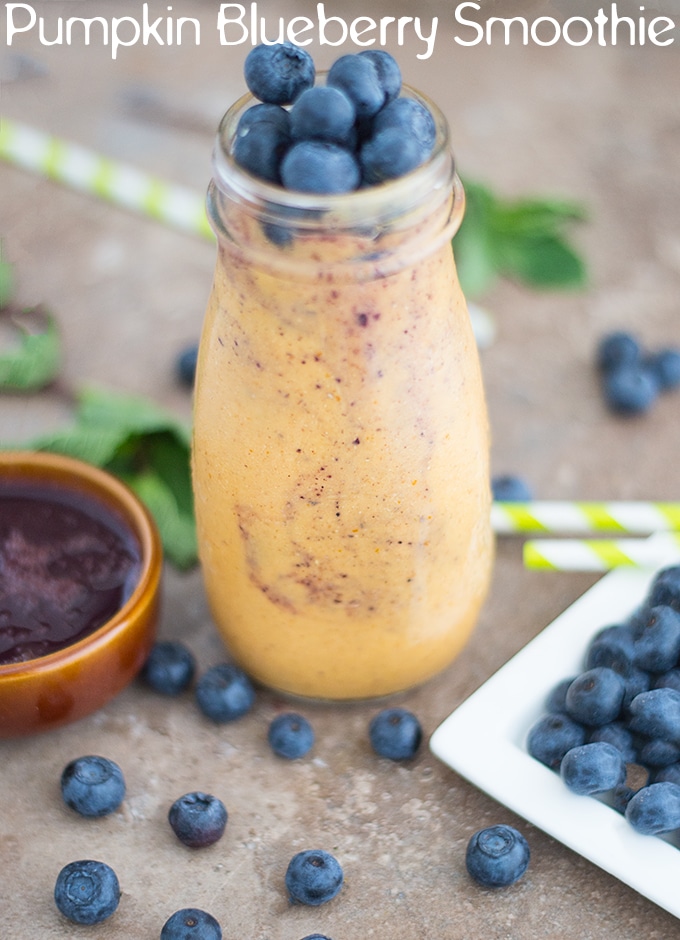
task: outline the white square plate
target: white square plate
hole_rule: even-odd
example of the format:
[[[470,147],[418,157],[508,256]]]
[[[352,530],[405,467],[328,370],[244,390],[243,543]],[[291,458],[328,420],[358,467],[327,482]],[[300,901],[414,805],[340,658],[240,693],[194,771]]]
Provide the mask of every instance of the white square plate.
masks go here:
[[[545,710],[544,704],[549,693],[561,680],[583,671],[583,659],[588,641],[601,628],[628,616],[643,600],[654,573],[647,570],[618,569],[606,575],[537,636],[451,714],[432,735],[429,747],[438,758],[498,801],[662,907],[680,918],[680,850],[662,839],[637,833],[618,812],[595,798],[575,795],[564,785],[559,775],[528,755],[525,742],[531,726]]]

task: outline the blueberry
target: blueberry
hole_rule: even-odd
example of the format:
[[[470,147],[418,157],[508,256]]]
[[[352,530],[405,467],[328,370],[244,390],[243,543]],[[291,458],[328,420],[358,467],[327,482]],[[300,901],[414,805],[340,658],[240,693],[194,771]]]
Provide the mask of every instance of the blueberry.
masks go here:
[[[263,121],[252,124],[243,134],[235,136],[233,147],[233,154],[235,162],[246,171],[259,178],[275,184],[280,183],[281,177],[280,166],[290,141],[289,136],[278,128],[274,123]]]
[[[222,940],[222,931],[219,923],[212,915],[202,910],[194,908],[186,908],[177,911],[167,920],[161,931],[160,940]]]
[[[677,664],[680,653],[680,614],[668,605],[658,605],[649,609],[644,616],[636,624],[634,631],[634,662],[640,668],[647,671],[659,673],[668,671]]]
[[[222,836],[226,827],[228,815],[225,805],[217,797],[194,790],[177,799],[170,808],[168,815],[168,821],[178,839],[184,844],[193,848],[201,848],[216,843]]]
[[[175,368],[178,381],[183,385],[191,389],[194,385],[198,354],[198,343],[192,343],[181,350],[176,360]]]
[[[609,743],[619,750],[625,763],[634,763],[637,759],[637,753],[633,735],[624,723],[616,721],[594,729],[590,734],[588,738],[588,743],[603,742]]]
[[[644,766],[654,768],[659,768],[672,765],[680,761],[680,745],[660,738],[654,738],[645,742],[639,749],[639,762]]]
[[[423,160],[429,156],[433,148],[436,137],[436,124],[430,111],[420,102],[415,99],[401,96],[385,106],[375,117],[372,124],[372,134],[376,135],[388,129],[396,129],[417,142],[423,155]]]
[[[333,855],[323,850],[307,850],[298,853],[290,860],[285,876],[285,883],[291,903],[300,903],[312,906],[317,906],[329,901],[337,895],[343,885],[343,870]]]
[[[670,688],[659,688],[640,693],[631,702],[629,708],[631,716],[629,723],[631,730],[653,738],[659,738],[676,742],[680,742],[680,693]]]
[[[123,774],[120,767],[110,759],[98,756],[83,756],[68,763],[62,771],[60,784],[64,803],[84,817],[102,817],[115,811],[124,799],[126,788]]]
[[[290,112],[279,105],[268,103],[260,103],[245,110],[239,120],[236,131],[236,136],[244,136],[254,124],[262,122],[272,124],[285,136],[290,136]]]
[[[657,399],[659,391],[658,382],[650,370],[641,365],[625,365],[606,373],[603,382],[603,389],[605,401],[610,410],[621,415],[628,416],[637,415],[647,412]]]
[[[363,119],[375,115],[385,104],[385,89],[375,64],[370,58],[359,54],[347,54],[337,59],[332,65],[327,76],[327,86],[338,88],[346,94],[354,104],[356,112],[358,118]]]
[[[216,722],[221,723],[236,720],[251,710],[255,700],[255,691],[249,679],[243,671],[233,664],[221,663],[210,668],[198,679],[195,691],[197,704],[204,715]]]
[[[653,782],[671,782],[680,786],[680,762],[654,769],[652,776]]]
[[[274,752],[279,756],[289,759],[300,758],[309,752],[314,742],[314,731],[308,720],[299,714],[293,713],[286,713],[278,716],[272,720],[268,730],[268,742]]]
[[[550,768],[557,770],[565,754],[571,749],[586,742],[586,732],[585,728],[564,714],[550,714],[542,716],[532,727],[527,738],[527,750],[536,759]]]
[[[545,705],[546,711],[550,713],[566,713],[566,694],[575,677],[568,677],[557,684],[550,692],[546,700]]]
[[[176,696],[188,688],[193,679],[195,671],[195,660],[193,655],[184,644],[178,641],[160,641],[155,643],[140,674],[141,678],[155,691],[163,695]]]
[[[575,747],[566,753],[560,766],[560,775],[569,789],[580,795],[587,795],[611,790],[624,782],[626,775],[625,764],[621,752],[614,745],[604,742],[594,742]]]
[[[661,390],[666,391],[680,387],[680,349],[667,348],[654,353],[647,357],[645,361],[647,366],[654,375]]]
[[[408,710],[398,707],[390,707],[382,710],[373,717],[369,725],[369,737],[371,745],[377,755],[396,761],[405,760],[415,757],[422,740],[422,729],[418,718]]]
[[[598,368],[605,372],[611,371],[625,365],[634,365],[640,362],[642,354],[641,345],[635,336],[626,331],[616,331],[604,335],[599,342],[596,354]]]
[[[255,47],[248,53],[244,65],[244,76],[247,85],[252,94],[262,102],[284,105],[292,103],[299,94],[314,84],[315,70],[313,59],[305,50],[289,42],[270,45],[261,44]]]
[[[493,500],[501,502],[530,502],[533,498],[532,489],[524,479],[516,475],[510,474],[504,474],[492,476],[491,485]]]
[[[328,86],[317,86],[303,92],[297,99],[290,112],[291,137],[295,140],[323,140],[347,146],[353,144],[354,126],[356,114],[352,101],[339,89]]]
[[[656,676],[653,685],[654,688],[671,688],[680,693],[680,668],[673,668]]]
[[[521,878],[527,869],[530,859],[530,850],[526,839],[519,831],[507,825],[495,825],[475,832],[469,841],[466,852],[466,867],[470,875],[481,885],[492,888],[509,886]]]
[[[380,133],[375,134],[362,145],[359,156],[363,182],[368,185],[375,185],[388,180],[398,178],[410,172],[423,163],[428,156],[413,137],[406,136],[402,129],[388,128]]]
[[[680,612],[680,565],[674,565],[664,568],[658,572],[651,584],[648,594],[647,603],[649,607],[661,605],[667,605]]]
[[[78,860],[68,864],[60,871],[55,884],[54,897],[56,905],[62,914],[74,923],[89,925],[102,922],[115,912],[119,904],[120,890],[118,879],[112,868],[105,863],[93,860]]]
[[[680,827],[680,785],[670,782],[664,781],[651,784],[638,790],[628,803],[625,814],[628,822],[640,833],[650,835],[671,831]]]
[[[402,85],[402,78],[399,66],[393,56],[383,50],[366,50],[359,53],[359,55],[369,59],[372,63],[376,71],[379,84],[384,94],[385,104],[399,97]]]
[[[335,144],[322,141],[300,141],[292,146],[287,152],[281,164],[281,178],[284,186],[290,190],[322,194],[344,193],[356,189],[360,180],[360,170],[356,159],[350,151]]]
[[[315,933],[310,935],[305,936],[302,940],[331,940],[331,938],[325,935],[317,934],[319,933]]]
[[[592,638],[586,650],[585,664],[586,670],[598,667],[605,667],[610,668],[624,677],[629,675],[633,666],[635,651],[633,629],[627,625],[614,625],[603,628]]]
[[[625,688],[622,706],[622,714],[627,713],[632,700],[639,694],[650,690],[652,683],[650,673],[633,666],[627,676],[624,677]]]
[[[585,725],[596,726],[606,724],[616,719],[621,709],[625,690],[625,684],[623,678],[611,669],[606,667],[596,667],[583,673],[572,682],[566,694],[566,705],[568,714],[576,721]]]

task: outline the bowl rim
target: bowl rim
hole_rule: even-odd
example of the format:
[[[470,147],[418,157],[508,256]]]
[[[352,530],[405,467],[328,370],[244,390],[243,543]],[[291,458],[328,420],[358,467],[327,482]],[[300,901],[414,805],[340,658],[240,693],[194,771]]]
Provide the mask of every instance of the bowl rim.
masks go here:
[[[109,513],[114,505],[119,509],[122,523],[134,534],[140,545],[140,572],[134,589],[124,604],[108,621],[81,639],[45,655],[16,663],[0,664],[0,680],[25,674],[47,673],[93,652],[127,629],[134,620],[137,609],[156,595],[159,586],[163,561],[163,551],[156,523],[150,512],[128,485],[107,471],[79,459],[51,452],[23,450],[19,451],[0,451],[0,478],[31,479],[78,493],[83,493],[100,502]]]

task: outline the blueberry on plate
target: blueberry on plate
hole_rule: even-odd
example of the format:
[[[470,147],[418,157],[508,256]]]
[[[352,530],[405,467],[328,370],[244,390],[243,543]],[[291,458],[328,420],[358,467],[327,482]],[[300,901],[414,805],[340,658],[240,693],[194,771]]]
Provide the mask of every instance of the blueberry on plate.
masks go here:
[[[153,646],[149,656],[141,671],[140,676],[147,685],[160,694],[168,696],[176,696],[188,688],[193,679],[195,671],[195,658],[188,648],[182,643],[178,641],[159,641]]]
[[[673,565],[661,569],[654,578],[648,593],[647,604],[652,607],[662,604],[667,605],[680,612],[680,565]]]
[[[650,369],[641,364],[623,365],[604,374],[603,389],[605,402],[611,411],[624,416],[643,414],[649,410],[658,398],[659,390],[658,381]]]
[[[340,57],[332,65],[328,73],[326,81],[327,85],[341,90],[350,98],[355,107],[357,118],[362,119],[369,118],[376,114],[384,105],[386,92],[374,62],[368,57],[357,54],[348,54]]]
[[[533,498],[533,493],[531,488],[527,482],[519,476],[511,474],[500,474],[492,477],[491,484],[493,500],[501,502],[530,502]]]
[[[252,124],[245,132],[236,136],[233,145],[233,156],[235,161],[240,167],[258,178],[274,184],[279,184],[281,179],[280,165],[290,141],[288,133],[282,130],[274,123],[266,121],[261,121]]]
[[[83,816],[95,818],[107,815],[115,811],[123,801],[126,789],[123,773],[118,764],[107,758],[89,754],[70,761],[64,768],[61,775],[60,784],[63,800],[69,807]]]
[[[636,831],[648,835],[653,835],[674,830],[680,827],[680,786],[675,783],[665,781],[651,784],[638,790],[628,803],[625,813],[626,818]]]
[[[633,698],[629,706],[630,717],[629,726],[633,732],[639,733],[651,738],[659,738],[680,743],[680,693],[671,688],[665,687],[642,692]]]
[[[607,667],[596,667],[586,671],[574,679],[566,693],[566,706],[568,714],[576,721],[585,725],[596,726],[609,723],[618,717],[622,706],[625,689],[624,679],[615,671]]]
[[[647,610],[634,627],[634,662],[637,667],[650,672],[660,673],[669,671],[677,664],[680,653],[680,613],[667,605],[658,605]]]
[[[623,757],[618,748],[609,743],[600,741],[577,746],[566,753],[560,765],[560,774],[564,782],[571,791],[580,795],[589,795],[609,791],[622,784],[626,777],[626,769]]]
[[[297,98],[290,112],[290,127],[291,137],[295,140],[323,140],[347,146],[352,145],[356,113],[353,103],[340,89],[329,86],[316,86],[305,91]]]
[[[422,729],[418,718],[408,710],[398,707],[390,707],[382,710],[373,717],[369,725],[369,737],[371,745],[377,755],[396,761],[412,759],[417,752],[422,740]]]
[[[315,76],[315,67],[312,57],[304,49],[289,42],[270,45],[260,44],[249,51],[244,64],[244,75],[247,86],[253,95],[262,102],[284,105],[292,103],[300,93],[314,84]]]
[[[516,882],[524,875],[530,860],[530,849],[525,837],[513,827],[501,824],[478,830],[469,840],[466,852],[466,868],[473,879],[483,886],[494,888],[507,886]]]
[[[610,668],[624,677],[629,675],[633,666],[635,657],[635,644],[633,630],[629,624],[616,624],[604,628],[598,631],[589,643],[586,651],[585,666],[587,670],[598,667],[605,667]]]
[[[183,385],[191,389],[194,385],[198,354],[198,343],[192,343],[181,350],[176,360],[175,369],[178,381]]]
[[[650,768],[660,768],[673,765],[680,761],[680,745],[677,743],[658,738],[652,738],[645,741],[639,748],[639,763],[644,766]]]
[[[187,908],[175,911],[161,929],[160,940],[222,940],[222,932],[219,922],[210,914],[200,909],[194,908]]]
[[[588,737],[588,743],[603,742],[609,743],[619,750],[625,763],[636,763],[638,758],[634,736],[625,723],[620,721],[615,721],[608,724],[595,728]]]
[[[565,714],[547,714],[538,719],[530,729],[527,741],[527,749],[530,755],[548,767],[554,770],[558,769],[563,758],[568,751],[575,747],[586,743],[587,734],[585,728]]]
[[[274,718],[270,724],[268,731],[268,742],[274,753],[281,757],[289,759],[296,759],[304,756],[312,748],[314,741],[314,731],[309,721],[304,717],[296,713],[285,713]]]
[[[213,844],[221,838],[226,828],[228,814],[224,803],[216,797],[199,791],[186,794],[176,800],[169,809],[168,821],[178,839],[184,844],[192,848],[202,848]]]
[[[285,188],[295,191],[322,194],[333,194],[350,192],[358,187],[360,180],[360,170],[359,165],[353,153],[339,145],[324,141],[307,140],[294,143],[286,153],[281,163],[281,179]]]
[[[285,883],[291,903],[300,903],[311,906],[317,906],[329,901],[337,895],[343,885],[343,872],[339,863],[333,855],[323,850],[306,850],[296,854],[289,863],[285,876]]]
[[[74,923],[89,925],[102,922],[113,914],[119,905],[120,895],[120,888],[117,876],[111,867],[102,862],[93,860],[78,860],[68,864],[60,871],[55,884],[54,895],[56,906],[62,914]]]
[[[203,714],[215,722],[222,723],[236,720],[250,711],[255,701],[255,691],[247,675],[238,667],[229,663],[222,663],[209,668],[197,681],[195,691],[196,701]]]
[[[362,51],[359,55],[369,59],[372,63],[376,71],[379,84],[384,94],[385,104],[399,97],[402,85],[402,77],[398,63],[392,55],[383,50],[375,50],[371,49]]]
[[[604,372],[611,371],[620,367],[639,363],[642,357],[642,349],[640,343],[636,337],[628,331],[619,330],[605,334],[598,343],[596,354],[597,367]]]

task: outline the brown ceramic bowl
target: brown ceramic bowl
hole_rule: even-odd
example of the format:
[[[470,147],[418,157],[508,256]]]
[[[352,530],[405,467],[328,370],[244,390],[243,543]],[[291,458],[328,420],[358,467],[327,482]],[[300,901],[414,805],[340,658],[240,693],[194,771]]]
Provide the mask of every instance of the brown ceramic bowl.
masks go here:
[[[53,652],[24,661],[0,664],[0,738],[48,730],[84,717],[104,705],[133,679],[145,661],[154,642],[158,618],[162,557],[161,543],[152,517],[130,489],[110,474],[80,461],[48,453],[20,452],[0,452],[0,484],[35,488],[36,492],[46,488],[64,488],[77,505],[78,495],[98,504],[104,518],[113,517],[137,545],[140,561],[131,591],[113,616],[89,634]],[[0,569],[0,599],[2,595],[2,573]]]

